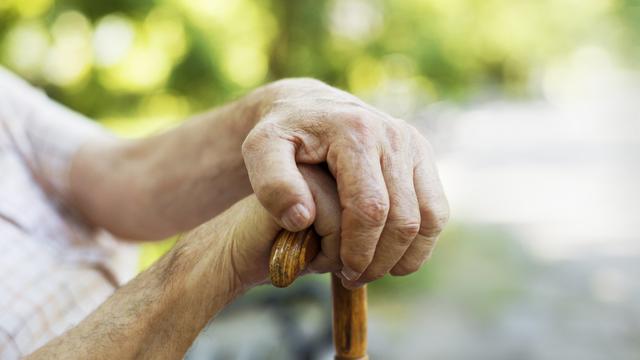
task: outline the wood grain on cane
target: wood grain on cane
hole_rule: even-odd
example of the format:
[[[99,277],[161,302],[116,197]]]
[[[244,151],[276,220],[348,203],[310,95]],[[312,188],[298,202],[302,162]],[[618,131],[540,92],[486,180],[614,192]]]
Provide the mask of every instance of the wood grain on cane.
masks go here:
[[[277,287],[288,287],[301,273],[313,259],[317,254],[319,250],[319,238],[313,227],[296,233],[283,230],[279,233],[272,248],[269,266],[270,279],[273,285]]]
[[[332,273],[333,315],[333,336],[336,353],[335,360],[368,360],[366,353],[367,341],[367,305],[366,286],[353,290],[344,288],[339,277]],[[288,287],[301,274],[317,254],[319,250],[319,237],[312,227],[297,233],[292,233],[284,230],[279,233],[272,247],[269,269],[272,284],[277,287]]]
[[[333,317],[333,336],[336,353],[335,360],[363,360],[367,359],[366,351],[367,345],[367,300],[366,285],[353,291],[342,287],[341,279],[332,273]]]

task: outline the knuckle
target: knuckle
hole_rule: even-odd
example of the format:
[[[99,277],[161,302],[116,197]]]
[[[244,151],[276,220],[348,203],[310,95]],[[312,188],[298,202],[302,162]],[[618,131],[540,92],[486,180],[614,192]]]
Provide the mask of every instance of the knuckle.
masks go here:
[[[373,125],[368,116],[363,111],[355,110],[351,110],[342,116],[343,120],[342,120],[349,130],[353,135],[354,139],[359,142],[368,139],[372,137],[374,131],[373,129]]]
[[[263,151],[264,147],[270,136],[276,132],[276,128],[275,130],[274,125],[275,124],[263,123],[254,128],[247,136],[243,142],[241,150],[244,156],[252,155]]]
[[[427,237],[419,235],[416,239],[411,249],[404,255],[404,260],[409,261],[415,261],[421,263],[429,259],[435,247],[438,237]]]
[[[433,212],[428,216],[426,221],[423,221],[420,227],[419,233],[428,237],[434,237],[441,233],[444,228],[448,222],[450,214],[448,208],[446,208]]]
[[[397,276],[403,276],[411,274],[416,272],[421,268],[422,262],[414,261],[404,261],[400,263],[391,271],[392,275]]]
[[[241,151],[244,157],[250,156],[254,154],[259,151],[259,150],[262,146],[261,144],[253,133],[250,133],[243,142],[242,144]]]
[[[418,234],[420,230],[421,225],[419,220],[407,219],[407,220],[395,222],[395,223],[391,225],[393,231],[396,235],[397,240],[403,245],[409,245]]]
[[[365,224],[377,226],[383,225],[385,223],[389,209],[388,201],[382,199],[377,197],[369,198],[359,201],[354,207],[356,214]]]
[[[354,270],[359,272],[363,272],[367,267],[370,263],[374,255],[367,252],[354,252],[348,251],[342,254],[342,263],[347,266]]]
[[[429,221],[422,224],[420,229],[420,233],[425,236],[430,237],[437,236],[443,230],[443,226],[440,222],[436,221]]]
[[[412,247],[394,267],[391,271],[391,274],[395,276],[399,276],[411,274],[416,272],[430,259],[433,252],[433,248],[437,239],[438,238],[421,238],[416,248]]]
[[[438,238],[435,236],[431,237],[426,237],[422,240],[423,244],[423,248],[426,253],[425,257],[429,257],[432,250],[434,248]]]
[[[394,124],[390,124],[385,127],[385,131],[386,139],[391,149],[395,151],[399,151],[403,146],[404,139],[403,132]]]

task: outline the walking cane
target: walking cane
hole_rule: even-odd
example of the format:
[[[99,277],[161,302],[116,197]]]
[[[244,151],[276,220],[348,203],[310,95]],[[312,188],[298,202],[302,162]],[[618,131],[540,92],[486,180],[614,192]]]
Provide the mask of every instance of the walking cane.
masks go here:
[[[367,306],[366,285],[353,291],[343,287],[340,279],[335,274],[331,274],[333,306],[333,338],[336,355],[334,360],[367,360],[366,348],[367,344]],[[294,233],[284,230],[279,233],[272,248],[269,267],[269,271],[272,284],[277,287],[288,287],[301,274],[317,254],[319,250],[319,237],[312,227],[300,232]]]

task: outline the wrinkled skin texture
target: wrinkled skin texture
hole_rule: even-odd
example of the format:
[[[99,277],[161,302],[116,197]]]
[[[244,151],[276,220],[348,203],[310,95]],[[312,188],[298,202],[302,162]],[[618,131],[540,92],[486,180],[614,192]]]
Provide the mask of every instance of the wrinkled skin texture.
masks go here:
[[[227,105],[196,116],[180,126],[158,135],[136,140],[107,138],[103,141],[93,141],[82,148],[75,158],[71,174],[72,191],[67,201],[92,223],[124,238],[153,240],[191,229],[217,215],[239,200],[254,192],[261,203],[281,226],[291,231],[303,230],[316,220],[317,202],[297,166],[301,164],[323,164],[335,179],[340,206],[336,211],[341,213],[341,230],[323,243],[321,257],[313,265],[314,270],[342,273],[345,287],[355,287],[388,274],[404,275],[416,272],[430,255],[438,236],[449,216],[448,206],[438,175],[432,150],[426,139],[408,123],[379,111],[347,93],[313,79],[287,79],[268,84]]]
[[[246,214],[244,218],[252,220],[235,224],[231,223],[229,240],[233,242],[230,253],[232,259],[230,263],[234,264],[234,271],[239,277],[243,288],[249,288],[258,284],[268,283],[268,272],[271,249],[276,236],[281,228],[273,217],[266,216],[267,212],[257,201],[255,195],[242,201],[248,204],[243,210]],[[299,170],[309,187],[313,197],[316,201],[317,217],[313,225],[320,238],[321,243],[329,247],[333,246],[339,238],[340,222],[339,201],[334,180],[327,172],[316,166],[300,166]],[[327,268],[323,264],[326,254],[319,253],[310,266],[312,271],[327,272]],[[249,213],[261,214],[261,216],[255,216]]]
[[[243,144],[243,155],[251,183],[259,200],[279,221],[280,225],[292,231],[301,230],[313,222],[317,209],[308,185],[296,167],[296,163],[311,164],[326,163],[337,184],[340,203],[342,228],[338,239],[322,242],[322,257],[312,265],[320,271],[341,271],[345,286],[354,287],[379,278],[387,274],[404,275],[416,272],[430,256],[437,238],[449,218],[448,204],[434,163],[434,155],[428,142],[417,130],[402,120],[394,118],[371,107],[352,95],[311,79],[291,79],[271,84],[275,91],[274,101],[265,109],[263,119],[249,134]]]

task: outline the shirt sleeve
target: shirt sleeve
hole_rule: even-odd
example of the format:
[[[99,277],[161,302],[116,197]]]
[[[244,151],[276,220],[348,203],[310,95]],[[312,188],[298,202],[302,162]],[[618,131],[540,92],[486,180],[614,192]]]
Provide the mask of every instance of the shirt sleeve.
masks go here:
[[[0,66],[0,131],[4,131],[9,135],[10,140],[34,174],[46,189],[57,195],[67,193],[69,186],[71,161],[73,156],[81,145],[89,141],[107,138],[111,136],[106,130],[93,121],[57,103],[46,96],[44,92],[32,86]]]
[[[22,356],[17,345],[15,341],[8,333],[3,330],[5,329],[0,328],[0,359],[12,360],[15,359],[20,359]]]

